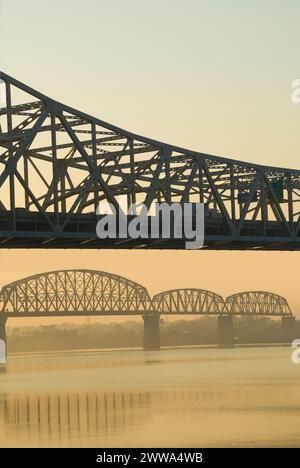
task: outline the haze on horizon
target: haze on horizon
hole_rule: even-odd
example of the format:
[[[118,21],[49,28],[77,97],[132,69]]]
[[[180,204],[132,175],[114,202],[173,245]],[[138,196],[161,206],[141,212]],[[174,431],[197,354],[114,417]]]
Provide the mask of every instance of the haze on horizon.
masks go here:
[[[235,0],[203,0],[171,1],[154,0],[150,2],[134,0],[107,2],[100,0],[72,1],[0,0],[0,69],[53,98],[133,132],[183,147],[266,165],[300,168],[299,155],[300,106],[291,103],[291,82],[300,77],[299,48],[300,32],[299,28],[300,4],[295,0],[284,3],[277,0],[254,0],[248,4]],[[113,272],[132,279],[145,285],[151,294],[167,289],[182,287],[197,287],[214,291],[226,296],[241,290],[268,290],[287,297],[294,313],[300,317],[300,300],[298,296],[298,268],[299,252],[244,252],[92,251],[0,250],[0,286],[25,276],[45,271],[72,268],[89,268]],[[19,324],[29,323],[28,319],[18,320]]]

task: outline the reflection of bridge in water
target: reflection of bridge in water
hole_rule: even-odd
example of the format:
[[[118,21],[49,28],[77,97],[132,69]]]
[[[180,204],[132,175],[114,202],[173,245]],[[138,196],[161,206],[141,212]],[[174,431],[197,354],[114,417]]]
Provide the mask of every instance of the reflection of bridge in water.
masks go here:
[[[129,435],[139,431],[141,427],[149,422],[149,413],[151,409],[151,415],[165,411],[174,411],[174,403],[185,404],[185,409],[195,412],[195,404],[200,416],[210,405],[213,409],[216,400],[222,398],[222,402],[231,400],[234,393],[233,388],[214,389],[209,386],[203,388],[191,390],[191,389],[180,388],[173,391],[162,390],[140,391],[103,392],[61,393],[12,393],[0,395],[0,432],[2,428],[1,439],[5,440],[5,431],[14,436],[20,446],[30,446],[30,442],[41,445],[54,446],[80,446],[81,440],[84,445],[91,441],[97,446],[107,446],[110,442],[110,434],[120,433],[121,435],[129,431]],[[256,388],[255,393],[260,392]]]
[[[122,431],[131,426],[139,426],[144,417],[143,408],[150,405],[150,392],[124,392],[120,393],[109,392],[105,393],[76,393],[34,394],[0,395],[0,420],[5,428],[16,433],[16,437],[37,438],[56,441],[69,439],[72,443],[88,436],[92,435],[104,438],[109,431],[114,430]]]
[[[109,316],[139,316],[143,318],[144,324],[144,349],[160,349],[160,334],[159,327],[161,315],[218,316],[219,344],[226,346],[232,345],[234,339],[233,316],[272,317],[281,317],[285,336],[290,337],[293,331],[294,323],[294,317],[285,298],[269,292],[255,291],[238,293],[230,296],[225,300],[218,294],[210,291],[194,288],[178,289],[161,292],[151,297],[145,287],[126,278],[106,272],[87,270],[64,270],[44,273],[21,279],[3,287],[0,294],[1,305],[0,320],[0,342],[5,343],[5,324],[8,318],[33,317]]]

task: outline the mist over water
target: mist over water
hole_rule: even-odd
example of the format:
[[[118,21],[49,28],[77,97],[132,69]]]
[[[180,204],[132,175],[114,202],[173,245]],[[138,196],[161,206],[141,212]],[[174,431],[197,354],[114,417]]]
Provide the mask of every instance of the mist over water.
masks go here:
[[[0,374],[0,447],[139,447],[272,446],[300,446],[300,367],[291,362],[291,351],[289,347],[264,347],[226,349],[211,348],[169,349],[153,352],[136,350],[100,351],[95,350],[52,353],[28,354],[9,356],[7,370]]]

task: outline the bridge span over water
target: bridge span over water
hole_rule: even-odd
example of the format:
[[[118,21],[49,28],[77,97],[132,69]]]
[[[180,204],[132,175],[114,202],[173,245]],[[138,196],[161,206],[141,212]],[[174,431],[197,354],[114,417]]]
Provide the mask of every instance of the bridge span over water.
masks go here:
[[[265,166],[189,150],[135,134],[58,102],[35,90],[0,71],[5,105],[0,110],[0,248],[49,248],[180,249],[185,247],[185,240],[174,236],[169,239],[99,239],[96,235],[97,210],[99,203],[105,200],[118,209],[124,196],[129,206],[133,203],[144,203],[149,209],[154,203],[199,202],[205,204],[205,249],[300,250],[300,170]]]
[[[264,316],[281,318],[286,333],[291,334],[294,324],[294,317],[286,299],[273,293],[261,291],[240,292],[230,296],[225,299],[217,293],[201,289],[193,288],[177,289],[161,292],[151,297],[147,290],[143,285],[118,275],[106,272],[82,269],[46,272],[23,278],[2,287],[0,294],[0,340],[5,341],[5,325],[8,318],[41,317],[108,316],[140,316],[144,322],[144,349],[160,349],[160,335],[159,328],[161,315],[194,316],[214,316],[218,317],[219,337],[220,344],[228,345],[233,342],[233,316],[245,316],[260,317]]]

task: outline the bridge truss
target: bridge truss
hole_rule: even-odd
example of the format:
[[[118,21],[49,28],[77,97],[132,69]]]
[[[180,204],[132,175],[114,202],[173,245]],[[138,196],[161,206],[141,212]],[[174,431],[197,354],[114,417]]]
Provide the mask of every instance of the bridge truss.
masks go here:
[[[86,270],[64,270],[39,274],[16,281],[3,287],[0,296],[2,304],[2,312],[0,316],[10,317],[41,316],[69,316],[110,315],[140,315],[147,312],[151,301],[146,288],[132,281],[117,275],[100,271]]]
[[[289,305],[287,301],[284,297],[269,292],[261,291],[251,291],[247,292],[241,292],[227,297],[225,304],[225,309],[229,315],[238,315],[245,316],[243,315],[256,316],[272,316],[291,317],[292,313]]]
[[[158,294],[153,297],[153,304],[155,311],[164,314],[194,314],[217,315],[223,314],[224,308],[224,302],[221,296],[212,292],[200,289],[174,289],[176,290],[165,291]]]
[[[106,272],[82,269],[45,272],[18,280],[3,287],[0,293],[0,320],[12,317],[44,317],[55,316],[132,315],[142,316],[149,315],[153,316],[168,315],[209,315],[226,316],[240,315],[293,317],[292,312],[286,299],[273,293],[260,291],[242,292],[230,296],[224,301],[220,295],[210,291],[194,288],[176,289],[160,292],[151,298],[146,288],[140,284],[118,275]]]
[[[121,241],[117,239],[99,240],[95,233],[97,219],[96,210],[101,202],[106,201],[118,208],[125,198],[127,204],[144,203],[150,208],[154,202],[200,202],[205,204],[205,249],[243,249],[300,250],[300,171],[296,170],[262,166],[184,149],[134,134],[55,101],[9,76],[1,72],[0,78],[5,89],[5,105],[0,111],[0,248],[183,248],[186,243],[181,239],[140,239]]]

